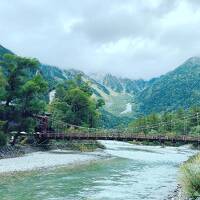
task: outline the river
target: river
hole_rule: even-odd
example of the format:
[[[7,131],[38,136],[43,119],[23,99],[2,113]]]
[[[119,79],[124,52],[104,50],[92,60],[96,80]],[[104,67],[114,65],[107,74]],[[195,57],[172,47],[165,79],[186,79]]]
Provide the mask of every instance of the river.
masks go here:
[[[187,146],[177,147],[167,147],[163,148],[159,146],[146,146],[134,145],[122,142],[106,141],[100,141],[108,148],[103,152],[112,156],[85,164],[76,165],[72,167],[60,167],[53,169],[33,171],[28,173],[26,172],[17,173],[13,175],[5,176],[1,176],[0,181],[0,199],[4,200],[88,200],[162,200],[176,187],[178,174],[178,168],[183,161],[187,160],[189,156],[193,155],[196,152],[192,150]],[[52,155],[48,155],[48,158]]]

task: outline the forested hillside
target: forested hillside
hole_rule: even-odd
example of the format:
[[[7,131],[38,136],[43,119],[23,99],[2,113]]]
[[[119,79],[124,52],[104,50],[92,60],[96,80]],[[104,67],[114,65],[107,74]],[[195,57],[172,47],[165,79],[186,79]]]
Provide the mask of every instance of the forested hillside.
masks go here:
[[[31,134],[43,130],[43,124],[39,123],[38,118],[46,116],[48,111],[49,119],[48,128],[54,129],[61,123],[70,124],[74,126],[82,126],[91,128],[99,126],[100,111],[99,110],[104,104],[103,99],[98,99],[92,98],[93,93],[91,87],[82,78],[81,74],[77,75],[73,80],[67,80],[58,82],[55,86],[55,98],[50,103],[46,98],[50,86],[43,76],[40,69],[40,64],[37,59],[21,57],[13,54],[4,54],[1,61],[0,68],[0,146],[4,146],[7,142],[7,136],[10,137],[10,133],[16,133],[12,142],[13,146],[18,136],[23,132]],[[55,127],[52,122],[57,122]]]
[[[176,110],[181,107],[186,109],[194,105],[198,105],[200,101],[200,58],[194,57],[189,59],[173,71],[159,77],[153,78],[149,81],[141,80],[134,80],[126,78],[120,78],[110,74],[106,74],[99,76],[90,76],[78,70],[70,69],[61,69],[58,67],[45,64],[39,63],[39,68],[37,69],[48,83],[48,92],[54,90],[59,83],[69,80],[74,80],[79,75],[81,75],[84,82],[88,84],[92,92],[92,98],[97,99],[102,98],[105,102],[105,106],[101,109],[102,115],[105,119],[101,118],[101,126],[106,126],[109,124],[109,127],[115,126],[118,122],[125,125],[130,118],[134,119],[139,116],[149,114],[155,112],[163,112]],[[12,52],[0,45],[0,60],[5,53],[13,54]],[[109,123],[108,120],[113,121]]]
[[[192,105],[196,105],[200,104],[200,58],[194,57],[189,59],[180,66],[173,71],[168,73],[153,81],[153,83],[149,85],[146,89],[139,94],[136,101],[140,104],[139,112],[145,114],[155,112],[166,111],[170,111],[178,109],[179,107],[188,108],[192,106]]]
[[[28,71],[25,73],[31,77],[32,77],[39,72],[48,84],[48,88],[45,89],[47,89],[43,95],[44,99],[48,103],[48,95],[51,91],[56,90],[58,85],[61,84],[66,83],[66,81],[74,81],[77,77],[77,76],[81,75],[82,80],[82,84],[87,84],[90,89],[92,97],[96,101],[110,95],[110,91],[103,85],[99,83],[82,72],[77,70],[71,69],[65,70],[58,68],[59,67],[44,64],[37,62],[38,68],[34,68],[30,71]],[[95,122],[97,127],[98,126],[108,127],[113,128],[111,127],[116,126],[120,123],[118,121],[123,122],[123,117],[119,118],[106,111],[102,107],[101,112],[102,113],[100,122]],[[0,53],[1,57],[0,58],[3,62],[3,56],[6,54],[10,54],[14,56],[16,56],[12,52],[1,46],[0,47]],[[1,68],[2,66],[4,73],[6,69],[6,66],[1,64]],[[107,121],[108,118],[111,121]],[[106,116],[105,118],[104,120],[104,116]],[[2,80],[1,81],[3,84]],[[106,115],[104,114],[107,113]]]
[[[0,60],[1,60],[4,54],[8,53],[9,54],[14,54],[9,50],[0,45]]]
[[[141,117],[135,120],[129,124],[129,128],[133,130],[138,133],[138,132],[146,134],[158,135],[162,135],[165,134],[169,136],[178,135],[194,135],[199,136],[200,130],[200,123],[199,119],[200,115],[200,106],[194,106],[186,110],[185,110],[181,108],[176,111],[171,112],[159,113],[155,113]]]

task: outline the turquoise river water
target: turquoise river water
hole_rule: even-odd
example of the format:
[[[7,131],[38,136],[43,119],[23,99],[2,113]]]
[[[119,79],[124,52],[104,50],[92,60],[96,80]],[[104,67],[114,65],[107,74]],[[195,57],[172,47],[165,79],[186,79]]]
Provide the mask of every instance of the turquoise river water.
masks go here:
[[[176,187],[178,175],[178,169],[181,163],[189,158],[188,157],[195,153],[186,146],[178,147],[167,147],[163,148],[158,146],[145,146],[133,145],[126,143],[104,141],[103,143],[107,148],[104,153],[111,155],[110,158],[105,159],[101,159],[97,161],[71,167],[65,167],[48,170],[42,170],[25,173],[18,173],[14,175],[4,176],[0,176],[0,199],[3,200],[144,200],[162,200]]]

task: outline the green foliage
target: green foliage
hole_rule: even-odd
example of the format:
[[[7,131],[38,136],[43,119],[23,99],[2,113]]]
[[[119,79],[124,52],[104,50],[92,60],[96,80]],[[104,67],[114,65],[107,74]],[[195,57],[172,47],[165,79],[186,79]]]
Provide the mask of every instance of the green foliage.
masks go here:
[[[192,126],[190,133],[190,134],[195,135],[197,135],[197,137],[200,133],[200,125],[197,126],[193,127]]]
[[[55,66],[40,64],[40,70],[44,78],[48,83],[50,90],[51,90],[55,89],[56,85],[64,81],[69,80],[67,81],[76,79],[77,76],[81,74],[84,78],[86,80],[90,82],[90,84],[94,84],[99,90],[108,95],[109,95],[109,90],[104,86],[88,76],[84,74],[84,73],[77,70],[69,69],[71,70],[62,70],[59,68]],[[101,96],[98,91],[94,88],[91,88],[91,91],[99,97],[101,97]]]
[[[57,84],[61,81],[66,80],[66,77],[63,75],[63,71],[60,69],[54,66],[47,65],[41,64],[40,65],[40,70],[44,78],[48,83],[50,90],[54,89]]]
[[[184,63],[175,70],[164,75],[156,79],[151,83],[148,84],[150,85],[137,96],[137,102],[140,102],[140,110],[139,108],[140,113],[147,114],[154,112],[169,111],[177,110],[180,106],[187,109],[193,105],[199,104],[200,100],[200,83],[199,79],[200,75],[200,58],[190,58]]]
[[[4,87],[1,91],[3,101],[0,105],[0,120],[6,121],[5,130],[7,132],[12,130],[19,131],[30,131],[34,129],[35,125],[35,115],[44,111],[45,106],[44,95],[47,88],[47,84],[42,77],[37,71],[39,66],[39,62],[35,59],[24,58],[9,54],[5,54],[0,64],[2,68],[2,72],[1,76],[3,77]]]
[[[188,134],[193,135],[199,135],[200,133],[200,107],[196,106],[195,106],[186,111],[182,109],[181,108],[176,111],[172,112],[168,112],[156,114],[152,114],[145,116],[139,118],[133,121],[129,124],[129,128],[135,131],[136,132],[140,132],[146,134],[150,134],[155,133],[155,134],[180,135],[184,135]]]
[[[3,55],[6,54],[14,54],[9,50],[0,45],[0,60],[4,59],[3,58]]]
[[[98,124],[99,127],[106,128],[125,128],[127,127],[131,120],[130,118],[126,117],[118,117],[107,111],[103,108],[101,108],[100,111],[101,113],[100,118]]]
[[[200,167],[199,169],[200,161],[200,154],[198,154],[190,159],[185,163],[181,166],[181,184],[183,188],[187,195],[193,199],[200,197]]]
[[[150,132],[147,133],[150,135],[157,135],[158,133],[158,131],[153,129],[151,129]]]
[[[123,126],[124,120],[127,125],[127,117],[130,117],[134,118],[140,115],[153,113],[163,112],[167,113],[176,110],[181,106],[185,109],[200,102],[200,83],[199,79],[200,71],[200,58],[191,58],[184,63],[175,70],[160,77],[152,79],[148,81],[140,80],[134,80],[116,77],[109,74],[104,77],[100,82],[96,81],[82,72],[75,70],[62,70],[57,67],[38,63],[38,61],[34,59],[26,59],[15,56],[11,51],[5,48],[0,45],[0,61],[4,61],[0,74],[0,102],[5,101],[10,106],[6,108],[6,113],[13,109],[12,105],[19,101],[22,98],[18,96],[22,93],[21,86],[35,75],[37,70],[40,71],[45,80],[48,82],[49,90],[54,90],[57,85],[66,80],[74,80],[77,75],[82,74],[85,83],[87,80],[90,84],[90,90],[88,84],[84,85],[85,89],[81,88],[82,91],[86,91],[95,94],[97,98],[102,98],[106,102],[104,108],[107,111],[111,113],[108,118],[107,113],[101,113],[106,118],[101,120],[102,124],[111,127],[118,122]],[[183,120],[179,120],[180,116],[176,121],[176,129],[169,126],[162,127],[162,131],[167,130],[169,132],[173,130],[180,134],[185,131],[183,128],[184,127]],[[39,107],[43,107],[43,100],[45,95],[45,100],[49,99],[46,91],[45,94],[40,96],[38,103]],[[120,115],[126,108],[127,103],[131,103],[133,109],[132,112]],[[26,86],[31,93],[30,86],[37,90],[33,83],[28,83]],[[170,121],[170,116],[166,116],[164,121]],[[192,127],[194,127],[195,119],[190,122]],[[79,87],[81,87],[83,81],[79,79]],[[0,113],[2,116],[2,105],[0,105]],[[9,80],[7,78],[7,74],[11,74]],[[197,131],[193,128],[189,131],[194,132]],[[101,105],[99,101],[95,106]],[[28,94],[27,88],[22,88],[26,90]],[[184,114],[180,112],[178,115]],[[110,118],[110,122],[106,121]],[[35,107],[37,107],[35,102]]]
[[[5,96],[5,90],[6,82],[3,75],[1,67],[0,68],[0,101],[4,100]]]
[[[105,101],[102,99],[98,99],[96,105],[97,108],[99,108],[105,105]]]
[[[7,141],[7,139],[6,135],[1,132],[0,133],[0,146],[2,146],[6,145]]]
[[[83,82],[81,78],[81,76],[77,76],[77,78],[73,81],[67,81],[64,83],[57,86],[55,97],[56,97],[49,107],[49,110],[52,114],[52,118],[55,120],[61,121],[75,125],[90,127],[94,127],[97,125],[97,121],[99,117],[99,113],[97,109],[103,105],[104,104],[102,100],[98,100],[97,102],[91,97],[92,93],[90,88],[87,83]]]

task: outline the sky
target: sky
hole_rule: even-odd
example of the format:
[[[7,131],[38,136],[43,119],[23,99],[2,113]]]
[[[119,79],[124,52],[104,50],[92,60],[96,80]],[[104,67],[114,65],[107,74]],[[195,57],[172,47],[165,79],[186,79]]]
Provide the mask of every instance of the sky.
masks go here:
[[[147,79],[158,76],[172,70],[189,58],[195,56],[200,56],[200,0],[0,0],[0,44],[21,56],[32,57],[38,58],[42,63],[55,65],[65,69],[74,68],[89,73],[111,73],[118,76],[132,78],[136,79],[141,78]]]

